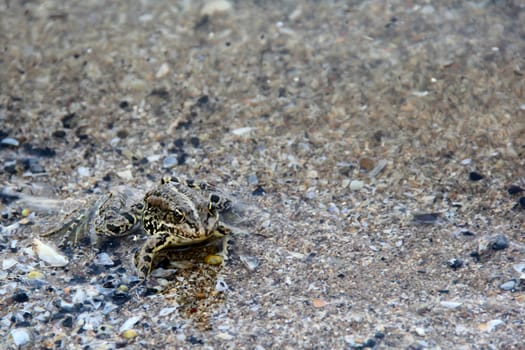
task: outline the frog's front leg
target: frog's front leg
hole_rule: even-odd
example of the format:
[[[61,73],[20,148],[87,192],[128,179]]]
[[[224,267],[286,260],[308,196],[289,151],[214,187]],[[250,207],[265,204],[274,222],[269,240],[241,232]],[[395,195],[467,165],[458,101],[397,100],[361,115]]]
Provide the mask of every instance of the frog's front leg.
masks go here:
[[[173,245],[172,239],[169,234],[158,234],[149,236],[140,249],[134,256],[134,262],[139,274],[140,278],[145,279],[150,275],[153,265],[154,259],[158,252],[163,249]]]

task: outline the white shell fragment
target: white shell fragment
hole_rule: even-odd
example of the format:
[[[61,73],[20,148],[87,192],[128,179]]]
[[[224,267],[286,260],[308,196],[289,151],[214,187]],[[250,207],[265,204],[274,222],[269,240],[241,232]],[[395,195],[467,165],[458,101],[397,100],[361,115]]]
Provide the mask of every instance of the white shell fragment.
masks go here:
[[[204,16],[210,16],[215,14],[218,13],[226,12],[232,9],[232,5],[229,1],[223,0],[212,0],[208,2],[202,7],[201,11],[201,15]]]
[[[2,270],[7,270],[11,268],[12,267],[17,264],[17,260],[16,260],[12,258],[7,258],[2,261]]]
[[[246,255],[241,255],[239,256],[241,261],[244,265],[249,271],[253,271],[259,266],[259,262],[257,258],[258,257]]]
[[[49,265],[55,267],[62,267],[68,265],[68,258],[62,255],[54,248],[50,246],[35,238],[33,241],[33,250],[39,259],[43,261]]]
[[[12,338],[13,342],[16,346],[22,346],[30,342],[31,342],[32,338],[31,332],[26,328],[16,328],[11,330],[10,334]]]
[[[132,328],[135,324],[141,320],[143,316],[141,315],[136,315],[138,316],[134,316],[126,320],[119,329],[119,332],[123,332],[127,330]]]
[[[238,128],[231,131],[234,135],[241,136],[249,133],[254,128],[250,127],[240,127],[242,128]]]
[[[440,304],[443,307],[450,309],[454,309],[462,305],[462,303],[461,302],[447,301],[441,301]]]

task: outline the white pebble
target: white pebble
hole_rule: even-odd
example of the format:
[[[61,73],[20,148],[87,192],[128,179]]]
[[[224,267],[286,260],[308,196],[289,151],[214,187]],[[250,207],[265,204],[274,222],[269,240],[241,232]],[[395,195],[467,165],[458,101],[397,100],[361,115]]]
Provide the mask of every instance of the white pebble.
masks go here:
[[[416,326],[415,331],[418,336],[424,337],[426,334],[425,329],[421,327],[417,327]]]
[[[170,72],[170,68],[168,64],[167,63],[163,63],[159,68],[157,72],[155,77],[158,79],[160,79],[164,77]]]
[[[50,246],[35,238],[33,241],[33,251],[37,254],[38,258],[46,263],[51,266],[56,267],[62,267],[68,265],[68,258],[62,255],[54,248]]]
[[[93,261],[95,265],[111,266],[115,264],[114,263],[113,261],[107,253],[100,253],[95,257],[94,261]]]
[[[86,167],[82,167],[82,166],[77,168],[77,173],[82,177],[86,177],[90,176],[90,170]]]
[[[17,260],[11,258],[7,258],[3,260],[2,265],[2,270],[7,270],[11,268],[12,267],[17,264]]]
[[[204,16],[210,16],[217,13],[225,12],[231,10],[233,6],[232,5],[229,1],[223,0],[213,0],[208,2],[202,7],[201,11],[201,15]]]
[[[164,158],[162,167],[166,169],[172,168],[173,166],[177,165],[177,156],[175,155],[170,155],[165,158]]]
[[[244,265],[249,271],[254,271],[259,265],[259,261],[256,256],[242,255],[242,253],[239,257],[241,261]]]
[[[13,343],[17,346],[21,346],[26,344],[30,342],[32,338],[31,332],[26,328],[16,328],[11,330],[10,334],[13,340]]]
[[[350,190],[354,191],[362,189],[364,186],[364,182],[362,181],[356,180],[352,180],[349,186]]]
[[[485,330],[486,332],[490,332],[500,325],[504,324],[505,322],[499,319],[495,319],[487,322],[480,327],[481,330]]]
[[[253,128],[251,127],[241,127],[243,128],[238,128],[231,131],[234,135],[241,136],[247,134],[253,130]]]
[[[119,332],[123,332],[124,331],[132,328],[137,322],[141,320],[143,316],[142,315],[138,315],[130,318],[123,323],[119,330]]]
[[[177,310],[177,307],[167,307],[169,308],[164,308],[160,310],[159,315],[160,316],[166,316],[171,314]]]
[[[449,309],[454,309],[462,305],[462,303],[461,302],[447,301],[441,301],[440,304],[442,306]]]
[[[221,292],[227,291],[229,289],[228,286],[224,280],[219,278],[218,280],[217,278],[216,288],[215,286],[216,291]]]
[[[13,138],[8,138],[10,137],[2,139],[0,143],[4,145],[8,145],[17,147],[18,145],[19,147],[19,141]]]
[[[228,333],[222,332],[221,332],[217,334],[216,337],[221,340],[230,340],[234,339],[234,336]]]
[[[120,171],[116,173],[118,177],[119,177],[124,180],[131,180],[133,179],[133,175],[131,171],[132,170],[127,169],[127,170]]]

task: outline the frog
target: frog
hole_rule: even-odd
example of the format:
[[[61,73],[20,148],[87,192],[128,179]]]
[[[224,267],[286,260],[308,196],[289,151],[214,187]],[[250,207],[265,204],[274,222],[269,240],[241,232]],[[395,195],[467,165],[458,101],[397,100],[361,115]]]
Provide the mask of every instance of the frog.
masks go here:
[[[91,207],[81,209],[69,215],[62,226],[41,235],[49,236],[66,231],[66,239],[77,245],[81,236],[89,236],[90,240],[97,241],[101,238],[123,237],[139,230],[146,234],[146,240],[133,256],[133,262],[141,279],[149,279],[157,256],[167,249],[185,247],[223,238],[223,247],[221,253],[225,260],[227,252],[227,238],[232,232],[232,228],[223,221],[221,214],[231,209],[232,201],[219,192],[213,184],[170,176],[162,178],[159,184],[145,194],[141,201],[129,204],[129,196],[124,192],[110,192],[97,199]]]

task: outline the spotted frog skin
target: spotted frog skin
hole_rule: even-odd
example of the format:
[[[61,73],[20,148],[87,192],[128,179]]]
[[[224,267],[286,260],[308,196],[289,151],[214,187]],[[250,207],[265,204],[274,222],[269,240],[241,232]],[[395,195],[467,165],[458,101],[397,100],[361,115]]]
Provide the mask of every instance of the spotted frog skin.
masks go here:
[[[223,237],[231,234],[231,229],[221,221],[221,213],[231,208],[231,201],[223,197],[213,186],[207,183],[170,177],[163,178],[158,186],[146,193],[142,202],[129,205],[127,196],[122,193],[111,193],[103,196],[96,201],[94,205],[87,209],[83,209],[73,213],[59,229],[43,234],[49,236],[65,230],[68,234],[66,238],[76,244],[79,236],[89,234],[90,238],[125,236],[142,227],[148,237],[134,256],[134,262],[140,277],[146,279],[151,273],[156,256],[165,249],[186,246],[207,241],[217,237]]]

